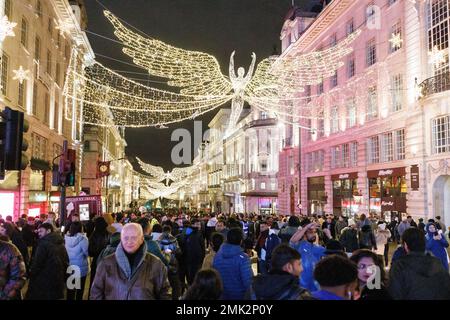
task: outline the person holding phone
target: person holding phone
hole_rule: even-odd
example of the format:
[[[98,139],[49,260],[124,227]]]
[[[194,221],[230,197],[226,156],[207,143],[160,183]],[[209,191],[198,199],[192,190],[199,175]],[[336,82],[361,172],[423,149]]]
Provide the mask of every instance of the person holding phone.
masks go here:
[[[426,247],[427,251],[431,252],[434,256],[440,260],[448,272],[449,269],[448,256],[446,248],[450,245],[449,244],[444,235],[442,231],[437,229],[434,223],[428,223],[425,228],[426,232]]]

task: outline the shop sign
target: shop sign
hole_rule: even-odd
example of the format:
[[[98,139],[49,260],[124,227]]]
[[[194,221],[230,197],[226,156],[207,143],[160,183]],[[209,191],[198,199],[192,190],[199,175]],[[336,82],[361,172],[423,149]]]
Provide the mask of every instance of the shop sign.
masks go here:
[[[29,197],[29,202],[34,203],[42,202],[46,202],[48,199],[48,197],[47,192],[30,192]]]
[[[419,168],[417,165],[413,165],[412,167],[411,165],[411,171],[410,175],[411,179],[411,189],[414,191],[418,191],[420,186],[419,179]]]
[[[332,175],[331,178],[333,181],[340,180],[353,179],[357,179],[358,177],[358,173],[356,172],[352,173],[348,173]]]
[[[69,216],[72,212],[80,214],[80,220],[83,221],[89,220],[90,215],[102,215],[102,204],[100,195],[92,195],[88,196],[68,197],[66,199],[66,205],[67,215]]]
[[[378,174],[380,176],[389,176],[393,174],[393,170],[380,170]]]

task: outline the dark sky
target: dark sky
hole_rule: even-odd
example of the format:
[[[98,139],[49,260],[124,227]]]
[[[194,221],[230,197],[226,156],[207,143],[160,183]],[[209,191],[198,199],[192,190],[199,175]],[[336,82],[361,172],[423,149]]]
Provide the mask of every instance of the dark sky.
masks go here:
[[[166,42],[174,46],[186,49],[206,52],[215,56],[221,65],[224,74],[228,74],[228,65],[231,52],[236,49],[235,67],[243,66],[246,70],[251,61],[251,52],[256,52],[258,62],[272,54],[274,44],[280,52],[279,36],[286,14],[291,7],[291,0],[100,0],[101,4],[94,0],[85,0],[88,16],[88,37],[99,62],[112,69],[146,73],[145,71],[101,56],[102,55],[132,63],[131,59],[121,52],[121,45],[94,35],[90,32],[118,40],[113,33],[113,28],[104,16],[102,4],[114,14],[148,35]],[[147,162],[170,169],[174,166],[170,159],[171,149],[177,142],[170,142],[171,133],[175,128],[183,127],[193,131],[193,120],[169,125],[169,129],[142,128],[126,130],[126,138],[128,145],[126,153],[137,170],[138,166],[133,160],[137,156]],[[218,110],[206,114],[197,120],[203,120],[203,129],[207,130],[207,125]],[[122,74],[136,78],[149,78],[143,74]],[[296,5],[304,6],[307,1],[295,0]]]

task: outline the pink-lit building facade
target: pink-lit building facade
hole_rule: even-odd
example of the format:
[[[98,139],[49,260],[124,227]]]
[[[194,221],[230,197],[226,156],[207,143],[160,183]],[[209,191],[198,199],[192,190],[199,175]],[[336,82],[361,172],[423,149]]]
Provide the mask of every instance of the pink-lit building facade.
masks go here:
[[[306,87],[297,111],[303,118],[298,124],[311,130],[304,130],[292,125],[284,131],[289,141],[299,132],[299,145],[288,143],[280,154],[280,170],[278,176],[279,213],[325,214],[330,213],[351,216],[364,213],[382,215],[388,219],[397,215],[408,215],[425,218],[440,215],[448,225],[450,221],[450,90],[448,55],[448,39],[449,5],[448,0],[413,1],[405,0],[381,0],[369,1],[333,0],[317,15],[293,10],[286,20],[281,35],[283,55],[295,55],[328,48],[335,45],[357,29],[362,32],[352,44],[353,52],[342,59],[344,64],[333,77],[323,79],[322,83]]]

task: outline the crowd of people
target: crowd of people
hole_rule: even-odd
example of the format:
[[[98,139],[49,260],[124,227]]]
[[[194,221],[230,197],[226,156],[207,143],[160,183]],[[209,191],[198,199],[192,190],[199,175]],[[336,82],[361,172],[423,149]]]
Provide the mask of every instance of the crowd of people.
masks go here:
[[[145,213],[134,212],[106,214],[81,222],[78,214],[72,213],[62,227],[54,213],[42,214],[37,219],[24,215],[16,222],[9,216],[3,220],[0,215],[0,300],[45,299],[89,300],[151,300],[155,299],[192,300],[333,300],[450,299],[450,284],[447,231],[440,217],[417,223],[410,217],[387,222],[378,217],[367,217],[363,214],[356,218],[337,217],[333,215],[316,216],[237,214],[211,214],[162,211]],[[389,249],[393,244],[397,246],[390,260]]]

